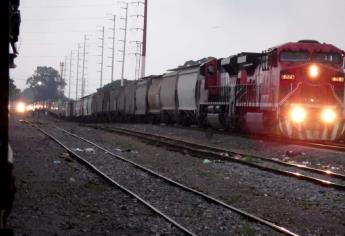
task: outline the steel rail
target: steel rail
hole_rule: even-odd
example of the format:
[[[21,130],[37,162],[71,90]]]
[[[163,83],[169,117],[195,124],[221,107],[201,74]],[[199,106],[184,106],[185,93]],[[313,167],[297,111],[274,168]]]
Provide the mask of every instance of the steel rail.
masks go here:
[[[226,154],[237,155],[245,156],[250,154],[242,153],[231,150],[213,146],[207,146],[198,144],[183,140],[179,140],[169,137],[162,135],[150,134],[148,133],[121,128],[115,128],[122,131],[129,132],[134,132],[141,135],[146,135],[158,138],[163,138],[167,140],[175,141],[185,145],[192,145],[199,148],[204,149],[206,148],[215,152],[219,152],[221,156],[222,155]],[[306,166],[301,164],[291,163],[285,162],[280,160],[276,160],[271,158],[253,155],[249,155],[253,158],[282,165],[295,168],[320,174],[334,178],[345,180],[345,175],[333,172],[334,171],[328,170],[324,170]]]
[[[127,188],[123,186],[114,180],[97,168],[97,167],[86,160],[65,145],[52,135],[35,125],[30,122],[26,121],[29,124],[37,129],[51,139],[57,143],[62,147],[70,154],[76,158],[80,162],[85,165],[89,168],[95,173],[101,177],[107,182],[113,186],[119,189],[138,200],[139,201],[144,205],[160,216],[164,218],[165,220],[178,228],[186,234],[189,235],[196,236],[196,234],[186,228],[168,216],[136,194]]]
[[[179,187],[194,194],[202,197],[208,201],[215,203],[224,207],[243,216],[252,221],[254,221],[271,228],[278,232],[283,233],[287,235],[292,235],[296,236],[297,234],[281,226],[275,224],[269,221],[259,217],[240,209],[230,205],[220,200],[199,191],[173,180],[154,171],[134,162],[114,153],[107,149],[87,139],[56,126],[54,126],[58,129],[76,138],[84,141],[96,147],[112,156],[130,164],[141,170],[143,170],[149,173],[166,181],[172,185]]]
[[[316,148],[326,149],[331,150],[343,152],[345,152],[345,144],[333,144],[323,143],[311,142],[307,142],[305,143],[297,143],[300,145],[308,146]]]
[[[305,175],[298,172],[294,172],[282,170],[277,169],[260,165],[243,160],[232,157],[229,155],[245,155],[245,154],[233,151],[210,146],[206,146],[198,144],[183,140],[179,140],[164,136],[154,134],[150,134],[142,132],[127,129],[119,128],[101,128],[106,131],[115,132],[122,134],[129,135],[144,139],[153,141],[160,142],[167,145],[179,148],[183,148],[190,151],[203,155],[212,156],[223,160],[237,162],[248,166],[267,171],[269,172],[305,180],[320,185],[333,188],[338,190],[345,191],[345,185],[338,184],[330,181],[318,178]],[[331,171],[326,171],[305,166],[271,159],[270,158],[255,156],[251,156],[251,157],[291,167],[298,168],[302,170],[313,172],[331,177],[340,179],[344,180],[345,176]],[[89,126],[87,127],[99,128],[101,127],[93,126]]]
[[[269,135],[248,134],[236,133],[230,133],[220,129],[212,128],[212,132],[216,134],[230,136],[235,137],[248,138],[256,140],[262,140],[271,142],[275,142],[281,144],[286,144],[286,142],[291,145],[296,145],[301,146],[318,148],[322,149],[331,150],[342,152],[345,152],[345,144],[343,144],[336,142],[309,142],[301,140],[293,139],[284,139],[283,141],[282,137]],[[169,127],[177,129],[183,129],[187,130],[190,129],[201,132],[205,132],[206,130],[205,128],[195,127],[190,127],[176,126],[168,125],[168,127]],[[154,125],[160,127],[162,127],[159,125]]]

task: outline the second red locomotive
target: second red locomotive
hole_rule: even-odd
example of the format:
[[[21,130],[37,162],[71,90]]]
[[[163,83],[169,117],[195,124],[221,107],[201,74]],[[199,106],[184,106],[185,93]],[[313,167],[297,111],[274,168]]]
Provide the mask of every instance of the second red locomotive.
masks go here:
[[[296,43],[287,43],[280,46],[271,48],[263,53],[243,53],[223,59],[209,61],[201,67],[204,78],[200,87],[200,118],[210,120],[216,115],[224,126],[240,127],[255,133],[278,133],[293,139],[314,140],[336,140],[345,132],[344,87],[344,52],[330,44],[322,44],[316,41],[308,40],[303,40]]]

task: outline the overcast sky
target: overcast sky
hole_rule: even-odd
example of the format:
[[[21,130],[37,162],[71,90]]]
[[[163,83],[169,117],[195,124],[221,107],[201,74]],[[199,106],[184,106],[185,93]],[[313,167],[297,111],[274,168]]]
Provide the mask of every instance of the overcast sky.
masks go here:
[[[168,69],[174,68],[190,59],[196,60],[207,56],[224,57],[243,51],[251,51],[258,52],[283,43],[303,39],[312,39],[333,44],[341,49],[345,50],[345,33],[343,20],[345,11],[345,0],[183,0],[148,0],[148,34],[146,74],[162,74]],[[75,99],[75,91],[77,64],[77,51],[78,45],[83,43],[84,33],[88,36],[85,72],[86,76],[86,94],[94,92],[100,83],[100,61],[101,27],[105,25],[104,71],[103,84],[110,82],[111,49],[112,43],[111,39],[112,15],[117,14],[116,31],[116,61],[120,61],[122,56],[118,50],[123,49],[120,41],[123,37],[123,31],[124,21],[119,18],[124,16],[123,1],[107,0],[22,0],[21,4],[22,22],[19,46],[20,56],[16,60],[17,68],[11,71],[11,76],[19,88],[23,89],[27,78],[31,76],[37,66],[51,66],[59,70],[59,63],[67,58],[67,83],[69,78],[69,63],[71,50],[73,49],[71,87],[71,97]],[[141,39],[142,30],[137,31],[132,28],[142,27],[142,18],[133,16],[144,12],[142,5],[129,4],[129,28],[126,60],[125,75],[126,79],[134,79],[136,43],[130,42]],[[115,78],[119,79],[121,75],[121,62],[116,62],[115,71]],[[68,84],[64,92],[68,96]],[[81,76],[81,65],[79,71]]]

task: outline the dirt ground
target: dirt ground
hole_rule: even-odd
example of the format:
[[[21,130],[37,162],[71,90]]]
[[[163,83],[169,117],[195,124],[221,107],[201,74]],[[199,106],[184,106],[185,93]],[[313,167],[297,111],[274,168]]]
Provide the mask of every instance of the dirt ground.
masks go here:
[[[12,212],[7,225],[14,230],[16,235],[146,235],[180,235],[179,231],[161,218],[129,196],[120,191],[111,187],[78,163],[69,157],[67,153],[55,143],[31,127],[15,122],[10,123],[10,141],[14,150],[15,166],[14,170],[17,191]]]

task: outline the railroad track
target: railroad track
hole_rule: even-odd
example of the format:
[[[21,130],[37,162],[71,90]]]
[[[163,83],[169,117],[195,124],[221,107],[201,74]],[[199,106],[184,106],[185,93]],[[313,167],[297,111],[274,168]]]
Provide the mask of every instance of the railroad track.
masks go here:
[[[305,146],[323,149],[345,152],[345,143],[337,142],[312,142],[297,140],[292,140],[282,139],[278,137],[267,135],[266,135],[244,134],[236,132],[231,132],[231,133],[221,130],[214,128],[212,128],[212,132],[216,134],[223,135],[233,136],[237,137],[253,139],[256,140],[260,140],[272,142],[283,144],[287,144],[285,143],[288,142],[288,144],[295,145]],[[179,129],[192,129],[192,130],[205,132],[206,130],[207,129],[203,128],[192,126],[194,127],[177,126],[169,125],[168,127]],[[156,126],[161,126],[157,124]]]
[[[210,224],[203,228],[195,227],[205,222],[212,222],[216,225],[223,223],[226,230],[231,229],[231,224],[240,224],[244,221],[253,223],[260,226],[259,234],[264,230],[265,234],[275,234],[298,235],[281,226],[237,208],[226,203],[220,200],[175,181],[134,162],[114,153],[110,150],[82,137],[55,126],[49,131],[27,121],[26,123],[36,128],[63,147],[67,151],[75,158],[113,186],[122,190],[133,197],[169,222],[187,235],[197,235],[201,234],[206,235],[215,234],[219,235]],[[83,156],[75,151],[71,146],[77,142],[79,146],[88,147],[92,146],[96,150],[97,158],[91,154]],[[134,179],[126,177],[124,182],[114,180],[120,177],[109,170],[116,167],[119,172],[125,175],[138,178]],[[162,192],[164,194],[173,195],[166,199],[156,195]],[[102,162],[109,163],[109,159],[113,165],[102,166]],[[221,233],[228,235],[236,232],[226,231]],[[192,212],[185,212],[185,209],[193,209]],[[203,215],[204,211],[208,213],[208,216]],[[168,213],[163,213],[162,207]],[[181,212],[177,216],[174,212]],[[141,190],[135,189],[139,186]],[[202,217],[208,217],[204,220]],[[229,216],[233,221],[229,220]],[[133,187],[137,181],[138,183]]]
[[[244,153],[237,152],[227,149],[223,149],[218,147],[201,145],[187,141],[166,136],[137,131],[129,129],[119,128],[112,128],[94,125],[86,125],[89,127],[98,129],[123,135],[132,136],[149,142],[155,145],[159,144],[171,147],[179,151],[188,151],[195,156],[205,158],[211,158],[219,160],[231,161],[276,174],[295,178],[311,182],[322,186],[336,189],[341,191],[345,191],[345,175],[334,172],[330,170],[324,170],[310,167],[300,164],[295,164],[260,156],[251,155],[249,156]]]
[[[327,143],[309,142],[299,142],[296,144],[307,146],[318,148],[332,150],[336,151],[345,152],[345,144],[339,143]]]

